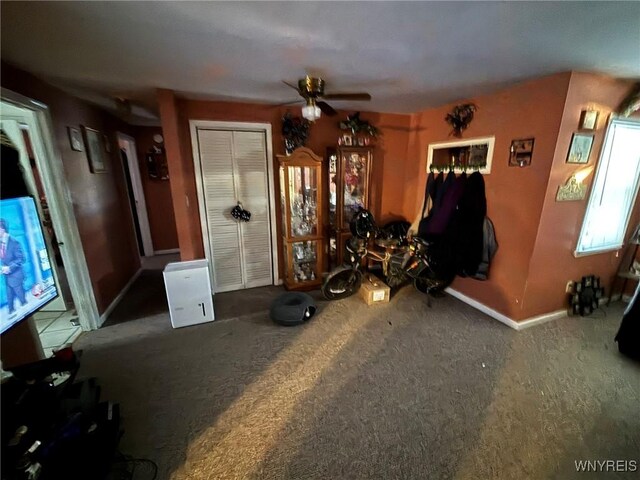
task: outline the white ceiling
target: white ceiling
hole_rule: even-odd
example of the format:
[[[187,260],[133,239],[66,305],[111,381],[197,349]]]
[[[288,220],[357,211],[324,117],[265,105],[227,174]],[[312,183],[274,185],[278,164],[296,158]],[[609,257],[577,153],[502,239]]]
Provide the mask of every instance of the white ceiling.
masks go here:
[[[277,103],[296,99],[296,93],[281,83],[283,79],[294,81],[307,72],[325,77],[328,91],[369,91],[374,98],[369,104],[332,102],[338,108],[393,112],[412,112],[491,91],[519,80],[567,70],[596,71],[627,78],[640,78],[640,2],[523,2],[511,3],[463,2],[298,2],[294,3],[150,2],[1,2],[2,59],[56,83],[108,95],[118,95],[144,102],[153,102],[155,87],[169,88],[192,98],[230,99]]]

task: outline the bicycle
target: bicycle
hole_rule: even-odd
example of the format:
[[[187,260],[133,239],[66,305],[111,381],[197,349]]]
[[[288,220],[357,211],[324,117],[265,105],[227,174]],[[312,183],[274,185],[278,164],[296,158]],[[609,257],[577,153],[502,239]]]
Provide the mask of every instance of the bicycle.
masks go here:
[[[321,290],[325,298],[332,300],[347,298],[359,290],[363,277],[363,265],[368,260],[381,263],[383,275],[388,286],[393,289],[401,287],[412,281],[417,290],[428,295],[440,292],[452,282],[455,275],[448,274],[450,255],[446,255],[446,248],[440,247],[440,258],[435,258],[432,253],[436,249],[434,243],[415,236],[409,241],[404,233],[391,238],[383,234],[384,230],[380,230],[376,225],[372,214],[364,208],[354,215],[350,225],[353,236],[345,245],[345,265],[335,270],[326,278]],[[384,247],[384,251],[378,250]]]

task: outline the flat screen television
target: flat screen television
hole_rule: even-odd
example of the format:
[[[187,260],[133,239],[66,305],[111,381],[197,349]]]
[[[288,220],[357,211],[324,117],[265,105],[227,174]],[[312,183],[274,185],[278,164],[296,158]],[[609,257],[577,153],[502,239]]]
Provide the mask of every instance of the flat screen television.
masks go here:
[[[58,292],[39,217],[34,199],[30,197],[20,197],[0,200],[0,270],[2,279],[0,281],[0,333],[3,333],[33,313],[58,296]]]

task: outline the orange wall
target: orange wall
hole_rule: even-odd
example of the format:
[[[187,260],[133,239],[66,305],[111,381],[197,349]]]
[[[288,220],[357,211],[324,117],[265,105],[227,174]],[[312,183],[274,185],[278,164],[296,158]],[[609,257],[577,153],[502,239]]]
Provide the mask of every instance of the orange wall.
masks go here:
[[[125,188],[124,175],[115,138],[117,130],[132,135],[128,125],[101,110],[73,97],[27,73],[2,63],[2,86],[8,89],[44,103],[49,107],[53,123],[55,141],[64,165],[64,173],[71,195],[75,215],[99,312],[103,312],[120,292],[140,266],[132,221]],[[112,146],[111,153],[106,155],[107,173],[95,174],[90,173],[86,152],[78,152],[71,150],[66,126],[79,127],[85,125],[108,135]]]
[[[188,209],[189,220],[183,222],[183,226],[178,228],[182,259],[202,258],[204,255],[197,202],[194,167],[189,126],[189,120],[203,120],[237,122],[270,123],[272,130],[273,157],[274,171],[278,168],[276,155],[285,153],[281,130],[281,119],[288,108],[269,105],[232,102],[200,101],[179,99],[176,104],[178,109],[174,114],[168,110],[168,115],[177,115],[180,150],[179,156],[175,151],[167,160],[174,164],[179,163],[184,175],[179,197],[173,189],[174,203],[180,203],[185,196],[189,197],[192,207]],[[374,166],[372,172],[372,210],[381,223],[401,213],[404,191],[404,167],[407,157],[409,131],[411,119],[410,115],[382,114],[366,112],[362,114],[362,118],[369,121],[381,130],[382,135],[377,142],[374,154]],[[339,112],[337,117],[324,116],[312,125],[306,147],[310,148],[316,153],[324,157],[328,147],[335,146],[341,132],[337,126],[338,120],[346,118],[347,112]],[[293,115],[299,115],[299,106],[289,108]],[[276,202],[277,217],[281,216],[279,202]],[[182,242],[189,243],[187,256]],[[162,118],[164,128],[165,123],[171,123],[169,118]],[[182,227],[190,230],[189,234],[180,231]],[[279,221],[276,228],[280,228]]]
[[[172,90],[160,89],[157,95],[170,180],[170,185],[180,252],[181,260],[190,260],[204,257],[202,241],[197,239],[197,233],[200,229],[198,215],[197,199],[193,174],[193,166],[189,167],[186,140],[181,129],[177,100]]]
[[[545,197],[543,210],[534,251],[531,257],[530,270],[520,317],[525,318],[538,314],[563,309],[566,304],[565,286],[568,280],[579,280],[582,276],[593,274],[601,277],[607,292],[621,260],[620,251],[584,256],[576,259],[573,254],[576,247],[588,201],[588,194],[583,201],[555,202],[557,190],[576,171],[587,166],[597,165],[607,125],[607,120],[612,111],[619,105],[631,88],[632,82],[592,74],[572,72],[553,162]],[[588,165],[566,164],[566,158],[573,133],[578,131],[580,112],[588,108],[594,108],[601,111]],[[629,236],[640,219],[640,209],[636,203],[635,211],[630,220]],[[588,184],[593,181],[595,171],[587,179]]]
[[[565,180],[568,172],[564,162],[571,134],[576,128],[580,110],[589,104],[601,109],[600,126],[592,154],[592,163],[600,147],[606,114],[620,101],[630,84],[590,75],[567,72],[525,82],[496,93],[471,99],[478,107],[474,120],[463,135],[464,139],[495,135],[495,145],[491,173],[485,176],[488,212],[495,225],[499,249],[491,267],[490,279],[484,282],[461,278],[455,280],[452,288],[513,319],[519,320],[565,308],[564,284],[569,279],[593,272],[603,277],[614,272],[619,262],[615,253],[578,259],[572,257],[586,202],[555,203],[555,194],[561,178]],[[421,206],[426,176],[427,149],[430,143],[450,140],[450,126],[443,120],[455,103],[411,115],[365,113],[361,115],[383,131],[374,154],[372,209],[380,223],[400,216],[412,221]],[[162,122],[175,130],[177,150],[169,160],[182,174],[181,187],[172,186],[174,205],[184,203],[187,197],[192,206],[185,210],[189,217],[181,222],[178,214],[180,246],[184,259],[204,257],[199,220],[189,125],[189,119],[268,123],[272,124],[274,155],[285,153],[279,123],[287,108],[268,105],[174,99],[175,107]],[[339,134],[336,121],[347,116],[344,111],[334,118],[323,117],[312,126],[307,146],[324,157],[326,148],[334,145]],[[531,167],[508,167],[509,147],[513,139],[536,138]],[[632,224],[636,223],[639,214],[637,207]],[[290,109],[297,115],[297,106]]]
[[[145,157],[152,146],[157,145],[153,140],[153,136],[162,133],[161,127],[135,127],[135,136],[138,160],[150,227],[154,251],[178,249],[178,242],[175,218],[170,186],[170,182],[149,178]]]
[[[469,99],[479,107],[474,119],[462,138],[470,138],[495,135],[495,142],[491,173],[485,176],[488,216],[494,221],[499,248],[491,267],[489,281],[456,278],[452,288],[513,319],[521,318],[521,306],[529,273],[529,265],[535,242],[562,117],[564,102],[569,85],[570,73],[563,73],[526,82],[494,94]],[[429,143],[450,140],[450,126],[443,120],[455,104],[442,106],[415,115],[410,148],[413,160],[406,170],[405,180],[404,215],[414,218],[421,206],[426,178],[427,151]],[[508,166],[509,147],[513,139],[536,138],[531,167],[521,168]]]
[[[581,110],[591,107],[598,109],[601,113],[589,164],[596,163],[602,143],[608,116],[629,91],[632,83],[592,74],[566,72],[522,83],[494,94],[471,99],[479,108],[471,125],[462,135],[467,138],[495,135],[495,146],[491,173],[485,176],[488,212],[495,225],[499,249],[491,266],[490,278],[486,283],[457,277],[452,288],[517,321],[566,308],[567,298],[565,291],[566,282],[592,273],[600,276],[607,288],[620,263],[619,251],[577,258],[573,256],[588,199],[578,202],[555,202],[558,187],[578,168],[565,163],[572,133],[577,130]],[[403,214],[414,217],[421,205],[426,174],[426,157],[429,143],[449,140],[449,127],[444,118],[454,104],[414,114],[409,149],[414,160],[407,167]],[[508,167],[508,156],[511,139],[535,137],[534,153],[531,166],[526,168]],[[635,226],[640,219],[640,208],[637,203],[629,225]]]

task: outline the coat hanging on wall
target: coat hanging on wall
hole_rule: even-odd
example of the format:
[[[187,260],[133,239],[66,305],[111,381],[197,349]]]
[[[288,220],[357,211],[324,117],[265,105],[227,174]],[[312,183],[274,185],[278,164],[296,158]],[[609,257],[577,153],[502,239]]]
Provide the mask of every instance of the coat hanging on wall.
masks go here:
[[[450,266],[456,272],[450,272],[464,277],[469,276],[479,280],[487,280],[490,263],[498,249],[493,222],[486,216],[487,210],[484,177],[477,171],[468,176],[465,171],[457,177],[451,170],[444,180],[442,171],[435,179],[431,172],[428,176],[424,194],[430,198],[424,201],[421,219],[417,226],[417,235],[431,243],[431,248],[443,255],[448,255],[451,259]],[[425,217],[425,209],[428,213]],[[430,205],[430,209],[425,208]]]

